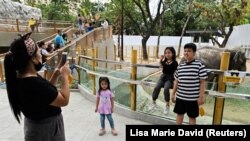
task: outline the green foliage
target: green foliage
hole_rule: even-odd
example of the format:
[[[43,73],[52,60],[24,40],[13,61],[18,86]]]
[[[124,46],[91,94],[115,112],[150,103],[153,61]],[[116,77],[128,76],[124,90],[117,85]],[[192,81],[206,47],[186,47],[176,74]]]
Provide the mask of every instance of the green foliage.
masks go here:
[[[177,36],[181,35],[183,25],[184,25],[186,18],[186,14],[185,10],[188,4],[188,1],[186,0],[182,0],[184,1],[174,1],[170,3],[168,3],[168,10],[164,13],[163,18],[163,24],[164,26],[163,30],[162,35],[166,35]]]
[[[35,0],[27,0],[27,4],[33,7],[35,6],[36,2]]]
[[[75,16],[70,15],[69,8],[66,4],[60,3],[52,3],[48,5],[42,4],[37,5],[37,7],[41,9],[42,13],[44,19],[51,20],[63,20],[67,21],[71,20],[70,21],[74,20],[74,18]]]
[[[93,17],[96,13],[103,12],[104,10],[104,5],[101,4],[103,3],[98,3],[92,2],[89,0],[86,0],[82,1],[82,2],[80,7],[82,7],[78,9],[78,13],[79,13],[83,16],[89,18],[93,18]]]
[[[10,1],[17,2],[21,3],[21,1],[19,0],[12,0]]]
[[[249,12],[250,6],[247,0],[225,0],[220,2],[211,0],[207,0],[207,1],[194,2],[194,8],[201,13],[199,17],[198,18],[200,22],[200,25],[203,25],[202,29],[216,29],[220,31],[225,38],[221,44],[214,38],[210,34],[210,38],[214,41],[221,47],[225,47],[229,37],[231,34],[233,30],[233,26],[239,25],[242,24],[249,23],[247,16]],[[229,27],[229,31],[226,31],[226,27]]]

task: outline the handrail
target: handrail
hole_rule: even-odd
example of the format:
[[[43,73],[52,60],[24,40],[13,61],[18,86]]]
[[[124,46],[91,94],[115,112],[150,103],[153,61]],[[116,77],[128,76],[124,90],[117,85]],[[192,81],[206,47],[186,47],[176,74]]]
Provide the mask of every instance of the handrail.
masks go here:
[[[66,45],[64,46],[66,47],[61,48],[62,51],[66,49],[75,44],[75,42],[71,42]],[[48,57],[47,61],[51,60],[51,59],[57,55],[58,55],[58,52],[55,53],[55,54],[50,57]]]
[[[140,64],[132,65],[132,63],[128,62],[122,62],[110,60],[96,58],[88,57],[90,56],[79,55],[79,57],[90,60],[98,61],[102,62],[111,63],[123,65],[126,65],[139,67],[154,68],[161,68],[161,66],[160,65],[144,64]],[[208,73],[217,74],[223,74],[225,71],[214,69],[206,69]],[[231,72],[244,73],[247,75],[245,76],[250,76],[250,72],[240,71],[230,70],[225,72]]]
[[[8,32],[17,31],[15,32],[24,31],[22,30],[26,31],[29,26],[28,25],[28,20],[21,20],[17,19],[13,20],[7,19],[0,19],[0,23],[1,27],[5,27],[4,28],[0,30],[2,31],[6,31]],[[58,30],[61,26],[62,28],[67,27],[74,24],[72,23],[74,22],[68,21],[69,22],[57,21],[48,21],[50,22],[44,21],[38,21],[39,23],[43,25],[44,26],[40,28],[47,30],[45,31],[51,31],[47,29],[50,29],[50,27],[55,30],[56,25],[57,26]]]
[[[89,60],[91,60],[103,62],[111,63],[123,65],[131,65],[131,63],[127,62],[121,62],[110,60],[96,58],[88,57],[90,56],[79,55],[79,57]]]
[[[54,38],[55,35],[57,35],[57,33],[54,34],[41,40],[35,42],[38,43],[42,41],[45,41],[49,39]],[[71,24],[71,26],[64,29],[63,31],[66,31],[74,28],[73,27]],[[8,53],[6,52],[2,54],[0,54],[0,57],[3,57]],[[67,33],[68,32],[66,32],[66,33]]]
[[[57,35],[57,33],[54,34],[41,40],[37,41],[38,42],[49,40],[49,39],[54,38],[55,35]],[[64,32],[69,30],[74,28],[72,24],[71,26],[68,27],[63,29],[62,31]],[[66,33],[67,33],[68,32],[66,32]]]
[[[94,71],[88,69],[78,65],[76,65],[74,66],[84,71],[89,74],[94,75],[105,77],[106,77],[116,80],[121,81],[125,83],[140,85],[153,86],[157,85],[155,84],[157,83],[144,81],[138,80],[128,80],[120,78],[105,74],[98,73]],[[227,98],[232,98],[239,99],[250,100],[250,95],[246,94],[240,94],[226,93],[222,93],[214,91],[208,90],[206,90],[206,92],[208,95],[215,96],[223,96]]]

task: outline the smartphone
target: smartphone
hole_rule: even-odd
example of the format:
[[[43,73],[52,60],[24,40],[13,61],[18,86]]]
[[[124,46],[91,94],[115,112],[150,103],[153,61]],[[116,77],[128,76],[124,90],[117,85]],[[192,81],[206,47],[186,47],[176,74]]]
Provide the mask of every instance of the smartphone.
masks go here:
[[[64,66],[67,60],[67,52],[63,52],[62,55],[61,63],[60,66]]]

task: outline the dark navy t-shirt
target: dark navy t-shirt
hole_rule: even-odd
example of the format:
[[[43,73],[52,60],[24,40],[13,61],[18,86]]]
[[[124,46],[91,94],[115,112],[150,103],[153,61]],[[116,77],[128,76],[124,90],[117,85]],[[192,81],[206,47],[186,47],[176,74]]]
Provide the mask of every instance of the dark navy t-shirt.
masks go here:
[[[20,100],[21,110],[24,115],[28,118],[32,120],[40,120],[57,115],[61,113],[61,108],[59,107],[52,106],[50,105],[56,98],[58,94],[57,88],[51,84],[51,83],[44,79],[40,76],[36,77],[32,77],[20,78],[18,80],[18,93]]]

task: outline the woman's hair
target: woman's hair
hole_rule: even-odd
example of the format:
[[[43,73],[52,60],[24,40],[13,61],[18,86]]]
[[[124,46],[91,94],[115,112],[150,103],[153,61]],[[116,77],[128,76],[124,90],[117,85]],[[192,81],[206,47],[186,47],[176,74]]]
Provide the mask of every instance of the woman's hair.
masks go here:
[[[172,53],[173,54],[172,59],[173,60],[175,61],[176,59],[176,52],[174,48],[175,47],[166,47],[164,51],[164,55],[166,51],[166,50],[170,50]]]
[[[20,123],[21,113],[20,105],[19,101],[19,97],[17,87],[17,73],[21,73],[25,71],[26,70],[30,60],[32,56],[36,55],[37,50],[37,46],[35,47],[34,52],[30,55],[27,48],[25,43],[26,37],[22,37],[13,41],[10,46],[10,50],[9,53],[6,54],[4,60],[4,65],[6,82],[8,97],[10,105],[10,106],[15,117],[18,122],[19,123]]]
[[[110,82],[108,78],[109,77],[100,77],[99,80],[99,88],[98,93],[99,95],[102,90],[103,90],[101,86],[101,82],[104,81],[108,84],[108,85],[107,89],[110,90]]]

